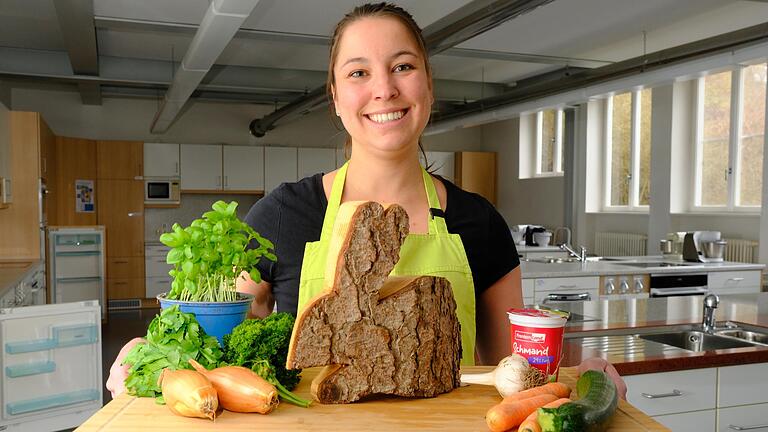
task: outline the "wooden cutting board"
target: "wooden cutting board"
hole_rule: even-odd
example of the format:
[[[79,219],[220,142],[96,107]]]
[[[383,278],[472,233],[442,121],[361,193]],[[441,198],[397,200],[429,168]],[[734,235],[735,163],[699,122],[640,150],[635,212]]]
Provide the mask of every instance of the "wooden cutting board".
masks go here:
[[[469,385],[432,399],[410,399],[391,397],[378,397],[362,402],[344,405],[324,405],[317,403],[306,409],[282,402],[272,413],[267,415],[234,413],[225,411],[214,421],[181,417],[173,414],[164,406],[155,404],[154,399],[130,397],[124,394],[109,403],[76,430],[80,432],[113,431],[241,431],[266,430],[312,431],[364,430],[373,431],[423,431],[427,430],[488,431],[484,417],[487,410],[502,399],[492,386]],[[665,431],[669,430],[622,400],[608,430],[617,432],[654,431]],[[294,393],[310,399],[310,383],[321,368],[313,368],[303,371],[301,382]],[[562,368],[559,379],[575,390],[576,368]],[[467,367],[462,370],[472,374],[490,371],[492,367]]]

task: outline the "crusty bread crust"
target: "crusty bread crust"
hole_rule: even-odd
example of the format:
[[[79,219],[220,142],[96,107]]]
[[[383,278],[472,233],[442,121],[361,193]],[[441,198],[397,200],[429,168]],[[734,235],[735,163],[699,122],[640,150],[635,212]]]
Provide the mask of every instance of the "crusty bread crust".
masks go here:
[[[370,394],[382,393],[413,397],[432,397],[458,387],[461,352],[460,326],[456,314],[456,306],[448,279],[433,276],[387,278],[399,258],[399,250],[408,233],[408,216],[402,208],[396,205],[386,208],[375,202],[346,203],[341,206],[334,231],[338,254],[332,256],[334,245],[329,252],[329,265],[326,271],[326,288],[309,302],[300,312],[293,330],[287,362],[287,368],[300,368],[329,365],[312,383],[312,395],[321,403],[343,403],[352,402]]]

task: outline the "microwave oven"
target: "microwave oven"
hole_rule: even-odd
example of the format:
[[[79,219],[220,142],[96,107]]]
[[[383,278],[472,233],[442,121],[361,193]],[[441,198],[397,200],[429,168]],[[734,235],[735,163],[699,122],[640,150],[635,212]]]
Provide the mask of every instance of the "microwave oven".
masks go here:
[[[178,179],[174,178],[145,178],[144,197],[145,204],[180,204],[180,183]]]

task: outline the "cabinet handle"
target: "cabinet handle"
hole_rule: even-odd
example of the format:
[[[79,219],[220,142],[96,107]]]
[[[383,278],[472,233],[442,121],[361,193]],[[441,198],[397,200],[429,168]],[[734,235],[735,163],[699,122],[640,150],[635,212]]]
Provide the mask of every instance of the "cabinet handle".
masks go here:
[[[127,261],[119,260],[119,261],[117,260],[115,261],[113,261],[113,263],[118,264],[126,264],[129,262]]]
[[[734,277],[727,279],[730,281],[739,282],[744,280],[744,277]]]
[[[655,394],[641,393],[642,396],[649,399],[653,399],[671,397],[675,397],[680,396],[684,393],[676,389],[673,389],[671,393]]]
[[[757,429],[768,428],[768,424],[757,425],[751,426],[743,426],[733,425],[729,424],[729,429],[741,431],[744,430],[752,430]]]
[[[128,215],[129,217],[140,216],[142,215],[142,212],[129,212]]]
[[[115,285],[127,285],[127,282],[115,282]]]
[[[179,164],[177,161],[175,164],[175,174],[179,174]]]
[[[226,188],[228,185],[228,176],[224,176],[223,179],[224,177],[224,187]]]
[[[589,293],[585,292],[585,293],[564,294],[560,293],[549,293],[545,299],[547,301],[590,301],[591,297]]]
[[[558,288],[565,289],[573,289],[578,287],[575,285],[559,285]]]

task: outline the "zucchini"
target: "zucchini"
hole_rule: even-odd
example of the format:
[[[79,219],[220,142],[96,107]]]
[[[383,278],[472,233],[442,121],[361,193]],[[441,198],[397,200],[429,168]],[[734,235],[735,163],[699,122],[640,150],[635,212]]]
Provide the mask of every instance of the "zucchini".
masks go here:
[[[538,420],[543,432],[597,432],[604,431],[607,427],[608,422],[616,410],[618,402],[618,395],[615,384],[603,371],[590,370],[583,373],[577,381],[577,393],[580,398],[576,401],[567,403],[555,408],[538,408]]]

